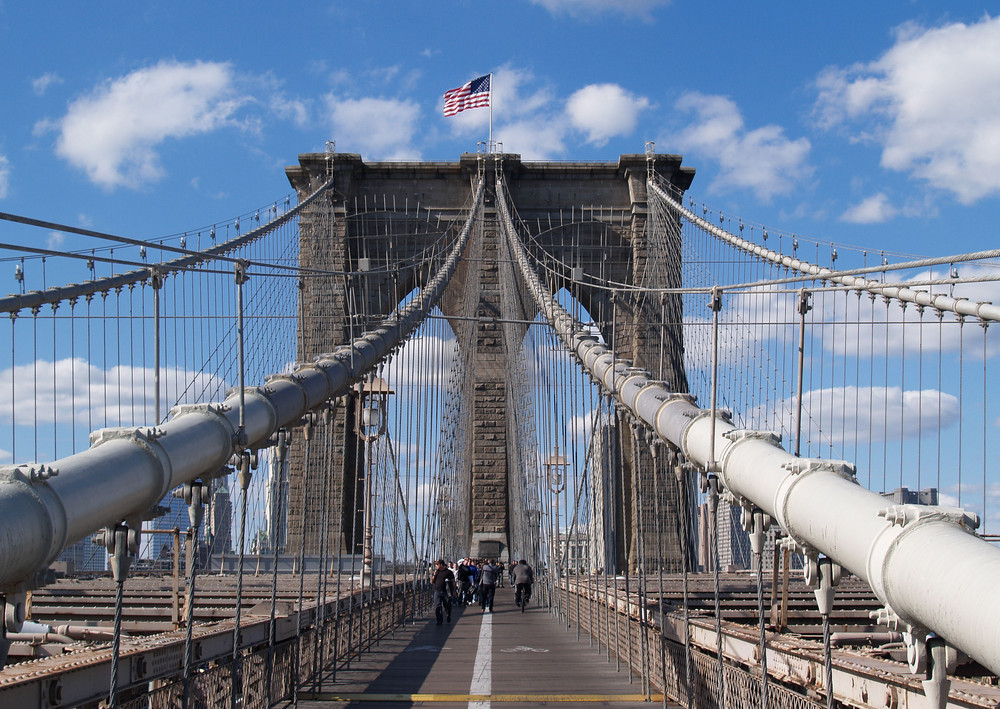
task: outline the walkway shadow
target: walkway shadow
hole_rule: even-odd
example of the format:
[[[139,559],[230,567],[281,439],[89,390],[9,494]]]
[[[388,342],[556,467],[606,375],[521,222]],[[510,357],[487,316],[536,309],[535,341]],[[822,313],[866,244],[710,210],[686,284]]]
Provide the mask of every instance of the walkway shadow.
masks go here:
[[[395,637],[383,638],[379,644],[352,661],[350,666],[338,669],[334,680],[328,676],[323,685],[323,693],[349,695],[362,692],[368,695],[410,695],[420,693],[440,655],[451,639],[456,627],[469,607],[455,605],[452,611],[451,622],[438,625],[432,612],[414,623],[397,630]],[[422,702],[382,699],[375,703],[368,701],[336,702],[337,707],[364,707],[371,709],[376,706],[399,708],[427,704]]]

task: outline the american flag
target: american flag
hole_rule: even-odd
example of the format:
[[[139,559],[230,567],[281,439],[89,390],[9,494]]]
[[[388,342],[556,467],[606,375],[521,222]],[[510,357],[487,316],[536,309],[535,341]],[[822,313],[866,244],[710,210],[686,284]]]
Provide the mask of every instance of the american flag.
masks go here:
[[[461,87],[447,91],[444,95],[444,116],[452,116],[467,109],[489,106],[491,93],[491,75],[486,75],[472,80]]]

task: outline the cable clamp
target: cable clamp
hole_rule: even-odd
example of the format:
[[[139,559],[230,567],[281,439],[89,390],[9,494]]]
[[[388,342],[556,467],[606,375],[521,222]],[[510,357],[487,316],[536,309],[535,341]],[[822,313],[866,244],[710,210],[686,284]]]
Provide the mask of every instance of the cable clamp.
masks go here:
[[[834,473],[850,481],[856,481],[856,468],[850,462],[813,458],[798,458],[782,464],[781,468],[796,475],[805,475],[818,472]]]
[[[743,429],[734,429],[722,433],[723,437],[735,443],[741,441],[751,439],[764,441],[779,447],[782,439],[780,432]]]
[[[888,606],[886,606],[869,612],[869,618],[875,621],[877,625],[883,626],[892,631],[897,631],[900,623],[900,617]]]
[[[971,532],[980,526],[980,519],[978,515],[960,508],[909,504],[894,505],[878,510],[878,516],[883,517],[893,526],[905,527],[910,524],[931,521],[943,521],[953,523]]]
[[[29,484],[43,483],[58,475],[58,469],[43,464],[38,466],[30,465],[32,466],[25,465],[17,466],[12,469],[12,473],[20,475],[10,475],[5,477],[12,479],[20,476],[24,476]]]

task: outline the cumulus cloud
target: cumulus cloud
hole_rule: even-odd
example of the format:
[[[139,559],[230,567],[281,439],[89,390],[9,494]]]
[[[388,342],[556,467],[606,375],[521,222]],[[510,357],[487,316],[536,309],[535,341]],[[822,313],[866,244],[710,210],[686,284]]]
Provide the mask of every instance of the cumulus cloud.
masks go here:
[[[420,153],[412,144],[420,115],[419,105],[415,101],[383,98],[342,98],[330,93],[327,98],[332,134],[341,145],[349,145],[361,152],[366,159],[388,160],[419,159]]]
[[[66,238],[65,232],[50,231],[46,238],[46,248],[50,250],[59,250],[64,246]]]
[[[635,129],[640,112],[649,107],[650,102],[646,97],[636,96],[615,84],[591,84],[577,91],[567,101],[566,111],[572,125],[587,134],[587,141],[599,146],[605,145],[611,137],[628,135]]]
[[[838,444],[849,442],[880,442],[914,438],[952,425],[959,419],[958,397],[934,389],[904,390],[899,387],[865,387],[847,386],[813,390],[803,394],[803,438],[810,441]],[[773,429],[787,432],[794,431],[794,418],[797,404],[795,397],[778,402],[771,412],[770,422]],[[918,411],[925,412],[924,416],[911,415]]]
[[[566,431],[571,438],[581,442],[582,445],[586,446],[593,432],[596,421],[599,415],[598,409],[590,409],[584,413],[570,416],[566,425]]]
[[[586,17],[615,12],[632,17],[638,17],[650,20],[652,11],[661,6],[669,4],[671,0],[618,0],[611,2],[604,0],[532,0],[532,2],[545,8],[553,14],[566,14],[578,17]]]
[[[123,77],[106,82],[70,104],[64,118],[46,124],[57,129],[56,153],[84,171],[93,182],[109,189],[121,186],[136,188],[162,178],[164,174],[157,149],[165,140],[214,131],[224,126],[236,124],[234,116],[238,108],[250,99],[236,95],[232,70],[228,64],[208,62],[183,63],[163,60],[154,66],[135,71]]]
[[[446,338],[434,335],[423,335],[408,340],[386,366],[382,375],[395,390],[407,387],[442,386],[446,384],[449,376],[456,365],[458,354],[458,344],[454,337]]]
[[[966,359],[982,359],[983,353],[990,358],[1000,354],[1000,328],[965,327],[950,313],[940,321],[932,308],[920,309],[911,304],[904,307],[900,301],[863,297],[845,293],[814,293],[807,321],[809,339],[838,356],[867,356],[871,352],[888,353],[891,357],[964,353]],[[797,337],[798,299],[796,294],[777,287],[762,287],[731,294],[724,299],[720,319],[720,356],[732,357],[749,343],[763,347],[769,342],[788,343]],[[955,269],[965,282],[927,286],[926,282],[949,278],[949,267],[888,275],[886,281],[924,291],[979,303],[1000,303],[1000,284],[995,268],[964,263]],[[685,337],[691,341],[705,340],[711,321],[703,317],[685,316]],[[703,370],[708,353],[691,353],[691,366]],[[754,323],[770,324],[765,328],[755,327]]]
[[[40,95],[38,96],[44,95],[51,86],[63,83],[64,80],[58,75],[51,73],[47,73],[32,80],[32,88],[35,94]]]
[[[505,116],[505,122],[494,125],[493,138],[501,143],[504,151],[520,154],[526,160],[549,159],[565,152],[565,137],[570,125],[565,114],[557,105],[554,92],[548,84],[536,88],[536,80],[532,71],[507,65],[494,71],[492,103],[495,116]],[[489,125],[490,112],[486,109],[473,109],[445,119],[455,136],[486,136],[485,130]]]
[[[987,17],[975,24],[956,23],[929,29],[910,24],[897,30],[896,43],[876,61],[847,68],[829,67],[817,79],[818,98],[814,109],[818,121],[824,127],[844,126],[853,131],[853,138],[881,144],[881,163],[884,168],[908,174],[934,188],[951,191],[965,205],[1000,193],[1000,18]]]
[[[721,172],[709,187],[710,191],[721,192],[730,189],[750,189],[762,200],[769,201],[773,196],[790,192],[802,180],[811,175],[812,170],[807,161],[811,147],[806,137],[793,140],[786,138],[783,127],[769,125],[754,129],[748,129],[736,104],[728,97],[691,92],[682,96],[676,103],[676,109],[681,113],[694,114],[694,121],[664,142],[676,145],[686,153],[696,153],[718,161]]]
[[[154,371],[150,368],[117,366],[105,370],[78,357],[52,361],[43,360],[6,369],[0,372],[0,398],[12,405],[0,408],[0,419],[19,425],[32,425],[36,423],[82,423],[93,422],[94,426],[119,426],[153,424],[155,405]],[[226,382],[212,375],[190,372],[173,368],[164,368],[161,373],[161,398],[165,409],[176,402],[217,401],[222,399],[226,389]]]
[[[963,353],[965,359],[981,359],[984,352],[987,357],[993,357],[1000,353],[1000,331],[993,327],[986,329],[961,324],[957,318],[948,313],[940,322],[932,308],[923,311],[911,304],[904,308],[897,300],[887,304],[882,298],[873,299],[816,294],[812,301],[811,322],[822,323],[814,326],[826,349],[840,355],[863,354],[871,352],[888,352],[892,357],[952,353]],[[893,283],[910,284],[910,288],[977,302],[1000,302],[1000,281],[975,279],[996,279],[996,268],[964,263],[956,268],[959,276],[968,282],[927,286],[923,282],[944,279],[949,276],[949,267],[917,272],[890,274],[887,279]],[[874,326],[859,327],[858,323],[874,323]]]
[[[8,193],[10,176],[10,164],[8,159],[4,155],[0,155],[0,199],[6,198]]]
[[[564,102],[549,84],[539,81],[530,70],[507,65],[494,71],[492,103],[495,117],[502,116],[504,121],[494,125],[493,136],[506,152],[516,153],[526,160],[554,159],[566,153],[568,136],[575,130],[584,133],[586,141],[601,146],[614,137],[626,135],[635,130],[641,112],[651,106],[648,98],[632,94],[616,84],[592,84],[576,91]],[[468,110],[443,120],[454,135],[485,137],[491,114],[487,109]]]
[[[308,102],[302,99],[290,98],[279,93],[272,96],[270,100],[270,108],[272,112],[280,118],[290,120],[299,127],[305,127],[309,125],[310,121],[310,107]]]
[[[526,120],[505,124],[497,134],[502,140],[504,151],[518,153],[525,160],[541,160],[550,159],[565,152],[564,136],[565,132],[565,127],[557,121],[540,118],[535,120]]]
[[[308,127],[312,123],[313,109],[313,101],[287,95],[284,89],[284,83],[269,71],[256,79],[257,88],[255,93],[266,97],[267,106],[272,114],[282,120],[290,121],[300,128]]]
[[[898,214],[899,210],[890,203],[888,196],[884,193],[880,192],[865,199],[861,202],[851,207],[841,216],[841,220],[849,223],[860,224],[866,224],[883,223],[890,220]]]

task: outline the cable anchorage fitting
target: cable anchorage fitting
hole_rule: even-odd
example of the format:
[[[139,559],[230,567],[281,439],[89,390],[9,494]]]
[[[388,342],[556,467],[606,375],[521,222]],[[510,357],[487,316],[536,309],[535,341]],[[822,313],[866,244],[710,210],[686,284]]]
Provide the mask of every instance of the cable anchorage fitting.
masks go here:
[[[850,462],[815,458],[798,458],[782,464],[782,468],[795,475],[804,475],[819,472],[827,472],[836,474],[848,480],[856,481],[856,468]]]
[[[980,519],[978,515],[960,508],[923,505],[904,504],[902,505],[894,505],[878,510],[878,516],[883,517],[893,526],[897,525],[901,527],[920,522],[939,520],[953,523],[971,532],[980,526]]]

